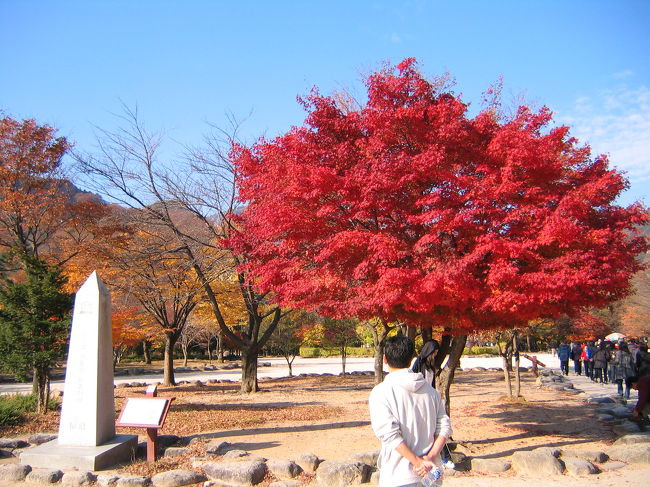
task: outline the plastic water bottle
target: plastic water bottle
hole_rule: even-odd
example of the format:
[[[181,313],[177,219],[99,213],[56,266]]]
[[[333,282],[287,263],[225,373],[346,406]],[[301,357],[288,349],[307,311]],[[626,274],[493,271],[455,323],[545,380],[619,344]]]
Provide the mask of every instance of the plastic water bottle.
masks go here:
[[[443,465],[445,469],[454,469],[455,467],[455,466],[454,462],[449,459],[443,459]]]
[[[436,468],[433,468],[428,472],[426,476],[422,478],[421,483],[424,487],[436,487],[440,485],[440,480],[442,476],[442,471]]]

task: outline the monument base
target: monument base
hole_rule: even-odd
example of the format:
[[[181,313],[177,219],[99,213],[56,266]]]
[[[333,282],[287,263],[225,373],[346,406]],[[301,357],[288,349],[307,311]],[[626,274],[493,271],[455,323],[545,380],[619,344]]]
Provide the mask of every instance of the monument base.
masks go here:
[[[113,439],[99,446],[83,446],[59,445],[57,439],[23,451],[20,456],[20,463],[32,467],[66,469],[76,468],[80,470],[92,471],[105,469],[121,462],[129,461],[135,458],[139,438],[135,435],[116,435]]]

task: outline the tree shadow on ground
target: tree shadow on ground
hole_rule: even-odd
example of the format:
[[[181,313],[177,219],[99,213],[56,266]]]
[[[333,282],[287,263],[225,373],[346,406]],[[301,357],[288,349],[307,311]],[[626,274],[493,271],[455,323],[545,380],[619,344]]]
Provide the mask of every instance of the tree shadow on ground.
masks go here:
[[[208,404],[196,402],[188,402],[182,403],[178,402],[171,405],[173,411],[218,411],[269,411],[293,408],[301,406],[324,405],[322,402],[306,402],[302,403],[286,402],[245,403],[220,403]]]
[[[196,434],[189,437],[189,440],[195,438],[211,440],[225,437],[242,436],[247,436],[253,434],[287,433],[306,432],[313,432],[334,429],[363,427],[369,425],[370,421],[349,421],[345,422],[318,424],[313,424],[294,426],[288,426],[257,428],[248,428]]]
[[[595,442],[615,440],[615,435],[611,429],[595,419],[595,407],[591,405],[567,402],[563,404],[558,404],[553,400],[543,401],[528,402],[505,402],[491,408],[490,411],[478,414],[478,417],[492,420],[502,424],[506,427],[521,432],[505,437],[499,437],[469,442],[473,445],[490,444],[534,437],[540,440],[536,445],[515,448],[508,450],[481,456],[483,458],[495,458],[509,456],[515,451],[526,450],[532,450],[541,446],[548,446],[557,447]]]

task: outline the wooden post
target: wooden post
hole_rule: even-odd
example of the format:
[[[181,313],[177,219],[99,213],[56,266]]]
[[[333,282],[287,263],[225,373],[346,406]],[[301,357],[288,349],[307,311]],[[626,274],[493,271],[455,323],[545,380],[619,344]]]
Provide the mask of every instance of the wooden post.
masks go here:
[[[158,441],[157,428],[146,428],[147,440],[147,462],[155,462],[157,459]],[[147,397],[157,397],[157,385],[154,384],[147,387],[146,394]]]
[[[146,388],[145,398],[126,398],[122,411],[116,423],[117,427],[142,428],[146,428],[147,444],[147,461],[152,462],[156,461],[158,448],[158,429],[162,428],[169,410],[171,403],[175,398],[171,397],[157,397],[157,385],[151,385]]]

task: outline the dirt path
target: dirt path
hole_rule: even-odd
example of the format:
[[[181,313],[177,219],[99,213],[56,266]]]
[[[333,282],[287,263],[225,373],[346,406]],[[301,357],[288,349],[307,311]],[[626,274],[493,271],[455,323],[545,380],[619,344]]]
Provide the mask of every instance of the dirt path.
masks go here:
[[[225,383],[201,385],[191,384],[160,390],[160,395],[176,397],[162,433],[187,437],[200,436],[207,440],[216,439],[230,442],[236,447],[270,459],[294,459],[304,453],[313,453],[324,460],[347,460],[352,453],[379,449],[379,444],[369,425],[368,396],[373,384],[373,377],[355,375],[346,377],[324,376],[261,381],[262,393],[252,395],[240,395],[235,384]],[[536,388],[532,375],[524,373],[522,387],[523,400],[515,401],[504,400],[503,373],[487,371],[459,371],[452,389],[452,419],[455,439],[466,453],[475,457],[504,458],[519,450],[528,450],[543,446],[605,450],[616,437],[609,426],[595,419],[595,407],[584,403],[584,397]],[[650,468],[627,466],[621,470],[608,471],[586,478],[575,479],[566,475],[553,478],[553,485],[572,487],[613,486],[646,486]],[[484,487],[519,486],[532,481],[540,486],[548,484],[546,479],[517,476],[512,472],[489,476],[466,472],[446,479],[445,485],[461,487],[480,486]],[[44,418],[37,418],[22,427],[1,432],[4,437],[24,437],[33,432],[57,431],[58,414],[51,414]],[[118,410],[125,397],[143,394],[143,388],[117,388],[116,393]],[[125,469],[134,474],[155,474],[158,465],[138,464]]]

